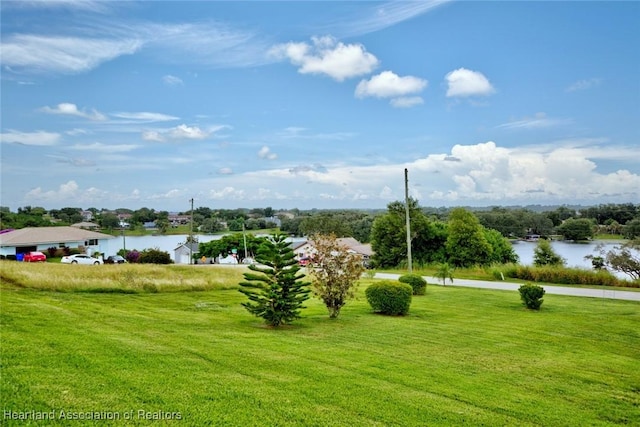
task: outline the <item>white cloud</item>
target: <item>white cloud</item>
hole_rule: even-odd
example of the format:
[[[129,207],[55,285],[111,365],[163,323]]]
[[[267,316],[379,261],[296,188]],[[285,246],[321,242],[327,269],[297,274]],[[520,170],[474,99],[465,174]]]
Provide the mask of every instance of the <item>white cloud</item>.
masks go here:
[[[107,144],[96,142],[88,144],[76,144],[70,148],[74,149],[72,150],[91,151],[107,153],[116,153],[129,152],[139,148],[139,145],[131,144]]]
[[[599,78],[591,78],[589,79],[585,79],[579,80],[573,83],[564,90],[567,92],[580,91],[589,89],[598,86],[603,81]]]
[[[547,117],[545,113],[541,112],[536,114],[532,117],[528,117],[518,120],[514,120],[497,126],[497,128],[514,129],[534,129],[547,128],[571,123],[571,120],[565,119],[555,119]]]
[[[10,67],[14,71],[19,71],[28,73],[49,72],[68,74],[74,74],[88,71],[103,63],[111,60],[120,56],[134,53],[142,47],[142,42],[134,37],[118,39],[87,38],[68,36],[49,36],[30,34],[17,34],[13,35],[3,36],[2,47],[2,60],[4,65]]]
[[[32,146],[52,146],[58,144],[61,134],[42,131],[28,132],[21,132],[13,130],[9,130],[8,132],[0,134],[0,142],[5,143],[13,143]]]
[[[70,130],[65,132],[68,135],[72,136],[85,135],[89,133],[86,129],[76,128]]]
[[[374,2],[372,7],[365,9],[365,14],[361,16],[350,16],[335,24],[331,27],[333,31],[337,32],[345,36],[352,36],[366,34],[381,30],[392,26],[428,12],[438,6],[449,2],[451,0],[423,0],[419,1],[390,1],[380,4]]]
[[[233,170],[231,168],[227,167],[223,167],[223,168],[218,169],[217,173],[221,175],[229,175],[233,174]]]
[[[145,123],[156,122],[179,120],[179,117],[177,117],[160,113],[148,112],[117,112],[109,114],[114,117]]]
[[[94,121],[103,121],[108,118],[103,114],[94,109],[89,112],[83,110],[79,110],[75,104],[71,103],[61,103],[54,107],[47,106],[40,108],[40,111],[50,114],[75,116],[83,118]]]
[[[462,68],[452,71],[445,76],[448,86],[446,97],[460,97],[487,96],[493,94],[495,90],[487,78],[482,73]]]
[[[260,158],[269,160],[273,160],[277,159],[277,154],[271,152],[270,148],[266,146],[264,146],[259,150],[258,155]]]
[[[146,141],[162,142],[166,139],[162,136],[160,132],[156,131],[146,131],[142,133],[142,139]]]
[[[366,51],[365,47],[360,44],[345,44],[330,36],[312,37],[312,45],[304,42],[291,42],[274,46],[269,52],[271,56],[280,59],[289,59],[291,63],[299,67],[298,72],[305,74],[325,74],[338,81],[371,73],[379,64],[378,59],[372,54]]]
[[[418,96],[412,97],[405,97],[395,98],[390,101],[391,105],[396,108],[410,108],[414,106],[423,104],[424,102],[423,98]]]
[[[97,164],[92,160],[82,158],[68,157],[56,155],[46,155],[49,157],[56,159],[57,162],[67,164],[78,167],[87,167],[94,166]]]
[[[555,144],[517,148],[502,147],[490,141],[473,145],[455,145],[449,153],[433,154],[408,163],[361,166],[338,164],[324,166],[322,170],[311,167],[299,166],[236,174],[224,182],[238,191],[242,189],[248,199],[260,188],[267,188],[285,195],[290,204],[317,207],[317,199],[323,193],[333,206],[348,206],[355,201],[366,201],[370,205],[379,206],[391,200],[400,200],[404,197],[403,180],[403,169],[408,167],[410,175],[410,192],[425,205],[444,203],[451,204],[489,205],[494,204],[565,203],[569,201],[592,203],[603,200],[627,200],[640,197],[640,175],[623,169],[606,173],[598,172],[597,159],[614,157],[611,151],[619,152],[618,157],[640,158],[640,147],[598,147],[594,145],[575,147],[568,143],[563,146]]]
[[[173,128],[154,130],[149,130],[142,132],[141,138],[146,141],[163,142],[169,140],[202,140],[211,136],[216,132],[230,127],[226,125],[217,125],[211,126],[207,129],[202,129],[197,126],[189,126],[184,123]],[[165,120],[173,120],[173,118],[168,118]]]
[[[368,80],[364,79],[356,86],[355,95],[360,98],[367,97],[390,98],[401,97],[409,94],[413,94],[422,91],[428,84],[427,80],[412,76],[407,76],[401,77],[390,71],[383,71],[380,74],[373,76]]]
[[[265,36],[253,32],[236,29],[224,23],[213,21],[194,23],[160,24],[142,21],[115,20],[110,15],[94,16],[90,27],[83,27],[63,22],[58,23],[68,35],[52,36],[45,34],[3,34],[1,46],[3,66],[13,74],[74,74],[86,72],[123,55],[135,54],[143,50],[153,56],[159,61],[186,64],[199,64],[211,67],[243,67],[260,65],[271,62],[266,54],[269,42]]]
[[[150,196],[149,198],[153,200],[164,199],[172,199],[184,194],[184,190],[174,189],[172,189],[164,193],[156,194]]]
[[[168,134],[171,138],[178,139],[203,139],[207,138],[210,134],[209,132],[203,130],[196,126],[192,127],[182,124],[170,130]]]
[[[85,204],[92,204],[98,202],[103,201],[107,198],[109,193],[94,187],[90,187],[86,189],[81,189],[74,179],[69,181],[60,185],[57,190],[53,190],[45,191],[40,187],[35,188],[27,192],[24,198],[25,201],[43,203],[53,203],[64,202],[69,203],[71,202]]]
[[[240,200],[244,199],[244,190],[236,190],[233,186],[228,186],[220,190],[209,190],[207,198],[216,200],[225,199]]]
[[[162,79],[165,84],[169,86],[180,86],[184,84],[183,80],[178,77],[171,75],[164,75]]]
[[[73,10],[84,10],[94,12],[104,12],[108,10],[108,2],[101,0],[96,1],[92,0],[47,0],[49,1],[41,0],[25,0],[18,2],[11,2],[10,5],[2,7],[31,8],[43,8],[48,9],[63,8]]]

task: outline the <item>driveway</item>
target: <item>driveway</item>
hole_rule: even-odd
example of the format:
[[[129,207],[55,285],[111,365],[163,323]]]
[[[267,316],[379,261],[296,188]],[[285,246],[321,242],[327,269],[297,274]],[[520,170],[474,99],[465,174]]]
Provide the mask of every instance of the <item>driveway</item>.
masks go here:
[[[634,292],[630,291],[589,288],[579,288],[556,286],[543,286],[547,294],[551,294],[573,296],[583,297],[602,298],[636,301],[640,301],[640,292]],[[454,278],[453,283],[447,280],[446,286],[468,287],[485,289],[502,290],[517,291],[521,284],[509,282],[501,282],[461,279]],[[385,273],[376,273],[374,278],[385,279],[393,279],[397,280],[401,274]],[[442,286],[441,280],[434,277],[423,276],[430,285],[438,285]]]

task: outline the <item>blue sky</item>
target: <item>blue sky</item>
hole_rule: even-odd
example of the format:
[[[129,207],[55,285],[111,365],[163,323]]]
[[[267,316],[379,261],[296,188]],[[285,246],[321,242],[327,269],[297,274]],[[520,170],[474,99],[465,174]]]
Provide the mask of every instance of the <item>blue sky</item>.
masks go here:
[[[478,206],[532,204],[586,204],[640,202],[640,2],[549,2],[411,1],[378,2],[236,1],[157,2],[31,1],[1,2],[1,206],[140,208],[175,211],[188,210],[191,197],[197,206],[216,208],[260,207],[289,208],[381,208],[404,197],[404,168],[409,169],[410,193],[424,206]]]

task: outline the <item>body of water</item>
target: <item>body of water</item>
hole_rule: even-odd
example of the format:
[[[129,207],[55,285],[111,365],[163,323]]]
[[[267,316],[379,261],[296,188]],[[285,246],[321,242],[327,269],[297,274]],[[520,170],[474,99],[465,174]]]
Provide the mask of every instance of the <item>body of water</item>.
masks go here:
[[[592,265],[590,260],[585,260],[585,256],[590,255],[599,256],[597,248],[599,242],[576,243],[560,241],[552,241],[551,245],[554,251],[566,260],[566,267],[578,267],[591,269]],[[537,242],[517,241],[512,243],[514,251],[519,256],[520,264],[527,265],[533,265],[534,251],[537,245]],[[619,245],[619,243],[601,243],[605,252],[610,250]]]

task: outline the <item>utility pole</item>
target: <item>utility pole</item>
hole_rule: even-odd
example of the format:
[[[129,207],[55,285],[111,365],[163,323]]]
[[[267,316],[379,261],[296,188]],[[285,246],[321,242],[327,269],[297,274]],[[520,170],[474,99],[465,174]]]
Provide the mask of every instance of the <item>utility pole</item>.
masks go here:
[[[193,207],[194,200],[192,197],[190,200],[191,205],[190,218],[190,227],[189,240],[188,244],[190,256],[189,259],[189,264],[192,264],[193,260],[193,212],[194,208]]]
[[[243,235],[244,247],[244,258],[246,259],[248,255],[247,252],[246,232],[245,229],[244,220],[242,226]]]
[[[412,263],[411,242],[410,219],[409,206],[408,183],[408,170],[406,167],[404,171],[405,185],[405,203],[406,225],[406,240],[407,250],[408,268],[408,272],[412,274]]]

